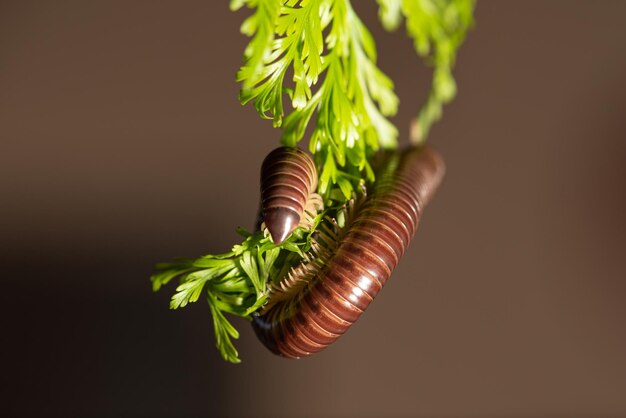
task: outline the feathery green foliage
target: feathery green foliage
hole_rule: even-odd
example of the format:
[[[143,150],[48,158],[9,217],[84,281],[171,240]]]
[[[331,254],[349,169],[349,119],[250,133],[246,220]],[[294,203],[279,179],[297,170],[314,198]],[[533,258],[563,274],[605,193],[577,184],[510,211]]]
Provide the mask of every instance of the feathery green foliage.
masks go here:
[[[443,105],[453,100],[457,93],[456,83],[452,73],[457,51],[465,38],[467,31],[473,23],[473,12],[476,0],[385,0],[389,2],[394,1],[401,4],[402,12],[406,18],[407,31],[414,41],[414,47],[419,55],[428,59],[434,67],[432,86],[427,102],[421,108],[417,118],[417,123],[412,134],[414,142],[423,142],[426,138],[432,124],[441,118]]]
[[[192,260],[179,260],[175,262],[158,264],[155,272],[151,277],[153,290],[157,291],[172,280],[178,278],[179,284],[170,302],[170,309],[182,308],[198,300],[204,290],[212,314],[217,348],[225,360],[235,363],[240,362],[237,351],[232,343],[232,339],[237,339],[240,335],[223,314],[227,313],[249,319],[251,314],[261,307],[266,300],[270,277],[275,279],[284,274],[285,266],[298,262],[311,246],[311,232],[299,227],[288,239],[279,245],[274,244],[262,231],[252,234],[242,229],[237,230],[245,238],[242,243],[234,246],[230,252],[218,255],[209,255]],[[321,215],[315,220],[315,226],[321,219]]]
[[[270,284],[281,280],[291,267],[299,263],[311,247],[311,236],[325,216],[340,218],[342,204],[352,197],[359,184],[375,179],[368,160],[378,148],[397,148],[398,130],[387,118],[397,114],[398,102],[391,79],[378,68],[376,45],[370,33],[353,9],[349,0],[231,0],[230,6],[233,11],[246,6],[254,11],[242,24],[240,31],[251,38],[244,52],[244,63],[236,76],[241,85],[240,100],[242,104],[252,102],[261,117],[272,120],[275,127],[283,128],[282,144],[294,147],[310,131],[309,149],[313,153],[320,173],[318,191],[327,203],[327,210],[317,215],[310,231],[299,228],[280,245],[276,245],[261,231],[252,234],[240,229],[244,241],[227,253],[157,265],[157,270],[151,278],[155,292],[176,278],[179,282],[169,307],[176,310],[197,301],[204,292],[212,315],[218,351],[225,360],[235,363],[241,362],[232,341],[240,335],[226,317],[225,313],[249,319],[266,301]],[[397,29],[405,17],[407,33],[413,38],[416,51],[434,67],[432,87],[427,101],[420,111],[412,135],[413,143],[423,142],[432,124],[441,117],[442,106],[454,98],[457,90],[452,71],[457,51],[473,21],[474,0],[377,0],[382,24],[388,31]],[[285,109],[285,94],[289,100]]]
[[[330,196],[332,186],[338,185],[346,201],[362,177],[373,181],[373,175],[367,159],[380,147],[395,148],[397,141],[397,128],[386,118],[397,113],[398,99],[393,90],[393,83],[376,65],[377,55],[374,41],[369,31],[357,16],[348,0],[240,0],[231,2],[231,8],[236,9],[245,5],[256,8],[256,12],[243,23],[241,31],[253,37],[244,54],[244,64],[236,76],[242,83],[240,99],[242,103],[253,102],[260,116],[273,120],[274,126],[283,128],[282,143],[294,147],[304,136],[315,114],[309,147],[321,169],[319,193],[326,197]],[[285,92],[289,97],[292,111],[286,116],[283,99]],[[312,87],[319,83],[314,93]]]

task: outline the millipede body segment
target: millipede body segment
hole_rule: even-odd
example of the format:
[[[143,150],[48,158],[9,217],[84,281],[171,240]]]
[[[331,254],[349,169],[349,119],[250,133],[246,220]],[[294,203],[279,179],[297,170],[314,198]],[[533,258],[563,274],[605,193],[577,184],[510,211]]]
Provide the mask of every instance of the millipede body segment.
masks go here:
[[[445,167],[440,155],[429,147],[411,149],[389,158],[377,176],[377,181],[364,202],[357,209],[356,213],[331,254],[308,283],[290,297],[272,304],[270,308],[253,317],[253,326],[257,335],[266,347],[276,354],[291,358],[299,358],[321,351],[342,335],[361,315],[381,289],[400,260],[416,231],[423,208],[429,201],[443,178]],[[278,203],[283,201],[281,197],[272,207],[283,208]],[[269,154],[268,170],[273,169]],[[279,172],[284,169],[274,169]]]
[[[270,152],[263,162],[261,170],[261,218],[275,243],[282,243],[300,223],[304,216],[310,195],[314,192],[317,186],[317,173],[314,162],[308,154],[299,148],[291,147],[280,147]]]

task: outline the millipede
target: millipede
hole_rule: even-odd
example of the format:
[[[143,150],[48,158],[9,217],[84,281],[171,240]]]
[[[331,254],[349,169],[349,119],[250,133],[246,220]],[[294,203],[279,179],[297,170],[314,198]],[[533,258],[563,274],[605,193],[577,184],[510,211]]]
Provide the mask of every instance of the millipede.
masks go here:
[[[322,226],[316,238],[317,244],[312,253],[293,269],[277,289],[269,295],[268,303],[259,314],[253,316],[253,327],[259,339],[273,353],[290,358],[301,358],[323,350],[343,335],[362,314],[385,284],[404,253],[416,231],[424,207],[430,200],[444,176],[445,166],[440,155],[429,147],[407,149],[401,154],[390,155],[377,173],[377,180],[364,198],[350,201],[346,210],[349,220],[341,228],[334,221]],[[295,212],[301,214],[306,206],[306,199],[315,189],[315,168],[303,163],[302,153],[310,159],[302,150],[280,148],[269,155],[263,164],[262,177],[266,176],[263,204],[265,222],[276,243],[296,224]],[[281,181],[274,179],[281,187],[289,185],[290,194],[275,193],[280,187],[270,187],[272,176],[283,177]],[[286,175],[292,168],[296,175]]]
[[[317,172],[314,162],[307,153],[296,147],[279,147],[269,153],[262,163],[261,172],[261,208],[260,219],[265,225],[274,243],[280,244],[300,225],[306,224],[307,219],[306,212],[314,213],[323,207],[322,200],[315,192],[317,185]]]

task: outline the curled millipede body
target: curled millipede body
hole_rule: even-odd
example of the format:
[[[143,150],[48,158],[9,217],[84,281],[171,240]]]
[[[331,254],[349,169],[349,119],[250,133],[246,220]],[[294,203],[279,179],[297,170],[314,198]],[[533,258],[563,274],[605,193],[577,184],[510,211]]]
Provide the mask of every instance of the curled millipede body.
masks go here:
[[[314,211],[322,206],[320,197],[314,193],[317,186],[317,171],[314,163],[310,156],[299,148],[291,147],[280,147],[270,152],[263,162],[261,170],[261,218],[275,243],[282,243],[305,219],[307,210]]]
[[[297,286],[295,291],[283,293],[278,292],[279,300],[272,300],[272,294],[267,308],[253,318],[253,326],[257,335],[266,347],[276,354],[291,358],[299,358],[321,351],[342,335],[361,315],[384,285],[401,258],[416,230],[423,209],[434,193],[443,177],[445,169],[442,158],[434,151],[428,147],[410,149],[389,159],[378,176],[373,191],[356,209],[353,217],[340,234],[335,235],[337,241],[331,245],[322,245],[313,260],[305,260],[304,265],[296,267],[306,278],[306,282]],[[322,234],[325,241],[333,233]]]

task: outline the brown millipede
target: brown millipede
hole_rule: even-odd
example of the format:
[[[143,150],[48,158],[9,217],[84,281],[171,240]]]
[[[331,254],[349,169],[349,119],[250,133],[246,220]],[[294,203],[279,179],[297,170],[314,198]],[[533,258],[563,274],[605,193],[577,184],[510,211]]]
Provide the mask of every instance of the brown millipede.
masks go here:
[[[299,284],[294,291],[277,294],[260,314],[253,317],[253,326],[257,335],[266,347],[276,354],[291,358],[300,358],[322,350],[342,335],[361,315],[381,289],[400,260],[417,228],[422,211],[443,178],[445,167],[442,159],[434,150],[425,147],[410,149],[389,159],[382,172],[377,174],[377,180],[370,195],[356,207],[353,218],[336,238],[338,242],[332,242],[332,233],[321,232],[320,239],[322,248],[314,259],[309,259],[295,269],[298,277],[291,275],[286,279]]]
[[[262,163],[261,172],[261,218],[269,232],[273,241],[278,244],[284,241],[293,231],[299,225],[305,220],[305,211],[310,210],[314,212],[322,206],[320,198],[314,193],[317,186],[317,172],[314,162],[307,153],[297,147],[279,147],[268,154]],[[315,206],[307,208],[307,204]]]

